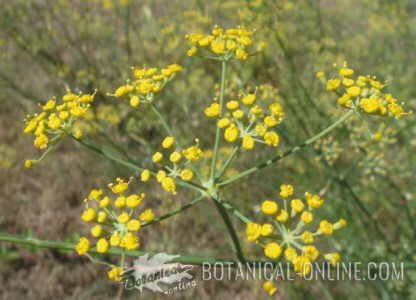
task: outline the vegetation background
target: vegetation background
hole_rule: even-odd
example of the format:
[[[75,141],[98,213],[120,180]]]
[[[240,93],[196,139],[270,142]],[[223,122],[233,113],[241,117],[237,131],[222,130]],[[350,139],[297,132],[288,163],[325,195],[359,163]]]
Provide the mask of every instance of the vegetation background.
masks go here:
[[[115,176],[129,177],[131,173],[121,166],[104,161],[67,140],[44,161],[32,169],[24,169],[23,160],[40,155],[22,133],[24,116],[36,110],[38,103],[63,94],[66,88],[88,92],[98,89],[94,111],[97,126],[89,129],[94,138],[114,151],[121,147],[126,155],[138,161],[149,161],[151,150],[164,136],[158,119],[142,110],[131,113],[128,105],[105,95],[126,80],[132,66],[162,66],[176,62],[185,68],[163,93],[159,106],[183,138],[199,136],[203,145],[210,145],[215,128],[201,114],[216,92],[220,71],[216,62],[186,57],[185,34],[195,31],[208,31],[216,23],[228,28],[240,24],[257,29],[257,37],[268,44],[264,51],[245,62],[232,64],[228,83],[239,86],[268,84],[269,92],[281,98],[287,116],[280,128],[283,149],[287,149],[326,127],[343,112],[314,76],[317,71],[331,72],[333,63],[342,64],[345,60],[360,73],[377,75],[379,80],[391,80],[388,90],[406,103],[408,109],[415,109],[416,2],[412,0],[226,0],[129,0],[0,0],[0,231],[55,240],[75,241],[87,229],[79,218],[84,197],[91,188],[104,185]],[[252,176],[229,190],[230,200],[250,215],[254,214],[263,200],[274,196],[280,183],[293,183],[298,189],[321,192],[329,203],[321,215],[343,217],[351,224],[326,245],[341,251],[345,261],[406,261],[405,281],[300,281],[280,283],[279,299],[416,299],[416,237],[415,170],[416,124],[413,116],[398,121],[373,118],[365,122],[354,120],[308,149],[298,153],[262,173]],[[117,287],[108,281],[102,268],[75,254],[0,243],[0,298],[8,299],[111,299],[118,293]],[[231,254],[228,238],[221,222],[212,222],[217,216],[204,202],[180,215],[145,231],[143,248],[147,250],[228,258]],[[178,294],[174,298],[203,299],[256,299],[266,297],[260,282],[197,281],[197,288]],[[156,188],[151,191],[151,206],[157,214],[167,213],[190,198],[185,193],[173,198]],[[243,169],[274,150],[263,150],[244,155],[235,169]],[[247,243],[243,243],[244,251],[253,257],[262,255]],[[379,142],[367,138],[368,131],[383,134]],[[137,297],[137,293],[126,293],[125,299]],[[147,298],[159,298],[156,294],[146,293]],[[238,230],[243,238],[244,227]]]

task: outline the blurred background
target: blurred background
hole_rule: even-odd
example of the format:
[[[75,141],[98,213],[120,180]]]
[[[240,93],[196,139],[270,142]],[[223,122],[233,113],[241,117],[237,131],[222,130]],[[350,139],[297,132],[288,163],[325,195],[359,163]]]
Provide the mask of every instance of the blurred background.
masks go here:
[[[157,105],[184,141],[190,142],[198,136],[204,149],[212,145],[215,128],[210,120],[200,115],[218,91],[220,68],[218,62],[186,57],[185,34],[192,32],[207,32],[216,24],[226,27],[242,25],[256,30],[256,39],[266,44],[264,51],[244,62],[232,62],[228,76],[229,96],[238,88],[260,86],[267,97],[280,100],[286,112],[286,119],[278,128],[282,141],[277,151],[288,149],[327,126],[343,113],[334,96],[326,91],[315,75],[318,71],[333,72],[333,63],[342,64],[345,60],[358,73],[376,75],[380,81],[389,80],[388,91],[407,103],[407,110],[415,109],[416,2],[412,0],[226,0],[129,0],[0,0],[0,231],[45,239],[75,242],[88,228],[80,219],[84,199],[91,188],[104,186],[116,176],[127,177],[133,173],[119,165],[105,161],[68,140],[33,169],[24,169],[24,159],[39,157],[40,153],[33,147],[31,138],[22,134],[25,116],[38,110],[38,105],[51,97],[63,95],[67,88],[88,93],[98,90],[89,122],[78,124],[99,144],[122,156],[144,164],[149,163],[152,151],[165,135],[158,118],[144,110],[132,110],[126,101],[119,101],[107,95],[130,76],[131,66],[164,66],[175,62],[185,68],[163,91]],[[353,119],[326,138],[270,168],[252,176],[227,189],[228,200],[249,216],[254,216],[261,202],[267,198],[276,198],[279,184],[292,183],[297,190],[321,193],[328,202],[319,214],[330,219],[346,218],[351,224],[331,238],[322,240],[321,248],[340,250],[345,261],[406,262],[405,281],[300,281],[279,283],[278,299],[416,299],[416,257],[414,253],[416,242],[415,165],[416,129],[413,115],[396,121],[375,117],[368,120]],[[72,253],[0,243],[0,296],[4,299],[113,299],[119,288],[107,280],[104,268]],[[204,202],[181,215],[143,230],[143,250],[231,258],[232,249],[222,223],[209,202]],[[198,281],[196,288],[172,297],[191,299],[256,299],[266,297],[260,282]],[[155,186],[148,188],[148,205],[160,216],[189,201],[193,195],[181,190],[176,197],[171,197]],[[259,147],[256,151],[243,154],[230,172],[236,173],[277,152]],[[244,252],[250,257],[262,257],[261,250],[243,241]],[[244,227],[235,221],[236,226],[244,241]],[[125,299],[139,297],[136,292],[123,294]],[[145,293],[146,299],[163,298],[153,293]],[[380,135],[377,140],[369,138],[369,133]]]

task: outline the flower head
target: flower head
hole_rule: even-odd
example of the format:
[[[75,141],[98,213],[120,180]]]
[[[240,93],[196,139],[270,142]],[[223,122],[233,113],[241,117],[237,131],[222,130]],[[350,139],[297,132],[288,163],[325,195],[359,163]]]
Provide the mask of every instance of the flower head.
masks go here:
[[[160,69],[151,67],[135,68],[132,69],[132,78],[123,85],[117,88],[111,96],[118,98],[128,98],[129,102],[132,107],[139,107],[141,103],[152,103],[155,97],[165,86],[168,82],[172,80],[176,73],[180,72],[183,68],[177,64],[172,64]]]
[[[327,80],[326,85],[326,90],[335,92],[338,96],[338,104],[346,108],[353,109],[371,115],[399,118],[409,113],[404,110],[403,103],[400,102],[390,94],[384,92],[383,90],[387,83],[381,83],[373,76],[365,76],[359,75],[354,77],[355,71],[348,67],[347,63],[343,63],[345,64],[339,69],[337,74],[332,78]]]
[[[145,193],[137,194],[126,194],[127,190],[132,180],[126,181],[120,178],[116,178],[116,183],[110,183],[108,186],[112,194],[106,194],[102,189],[92,189],[86,201],[86,207],[81,217],[84,222],[95,223],[91,229],[92,238],[97,242],[90,241],[85,237],[81,237],[76,247],[77,254],[81,255],[85,254],[95,245],[96,252],[103,253],[108,252],[110,248],[115,247],[123,248],[129,250],[133,250],[139,248],[139,238],[136,233],[141,229],[142,222],[150,221],[154,219],[153,213],[149,208],[141,213],[137,209],[145,197]]]
[[[253,39],[254,31],[250,31],[242,27],[225,29],[218,26],[215,26],[210,34],[191,33],[185,37],[190,46],[189,50],[187,52],[187,56],[193,56],[200,53],[206,55],[210,58],[219,58],[225,60],[233,58],[240,60],[246,60],[250,54],[250,52],[255,52],[251,49],[255,47]],[[259,49],[263,47],[256,47]]]
[[[344,218],[334,223],[324,220],[318,221],[318,226],[313,226],[314,217],[314,209],[318,208],[323,205],[323,200],[317,195],[313,195],[309,193],[305,193],[305,199],[295,198],[290,200],[289,198],[294,195],[294,189],[292,185],[281,185],[280,191],[280,195],[283,199],[281,203],[271,200],[267,200],[262,203],[261,208],[262,213],[269,217],[274,219],[273,222],[263,224],[252,223],[248,223],[246,229],[247,240],[251,242],[255,242],[264,248],[264,255],[269,258],[275,260],[280,259],[281,256],[289,262],[293,264],[295,271],[301,275],[307,275],[311,270],[311,264],[321,256],[320,252],[314,244],[319,236],[332,234],[337,230],[344,227],[348,224]],[[340,261],[339,254],[330,254],[324,254],[324,258],[332,263]],[[274,291],[268,283],[265,291]]]

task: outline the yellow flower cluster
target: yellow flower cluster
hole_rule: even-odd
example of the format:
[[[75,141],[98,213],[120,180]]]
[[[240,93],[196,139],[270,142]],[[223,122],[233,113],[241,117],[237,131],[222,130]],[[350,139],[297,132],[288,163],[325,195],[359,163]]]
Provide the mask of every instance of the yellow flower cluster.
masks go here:
[[[215,26],[211,33],[207,35],[199,33],[193,33],[185,36],[191,47],[187,52],[187,56],[193,56],[200,52],[204,52],[210,55],[214,55],[215,58],[219,58],[225,60],[232,58],[236,58],[240,60],[246,60],[250,54],[248,49],[253,46],[253,31],[250,31],[242,27],[224,29],[218,26]]]
[[[151,103],[154,99],[154,95],[160,92],[167,83],[173,78],[176,73],[181,71],[182,67],[177,64],[172,64],[160,70],[157,68],[133,68],[133,79],[126,82],[126,84],[117,88],[112,96],[119,98],[124,96],[128,96],[130,100],[130,105],[133,107],[137,107],[142,103]]]
[[[340,105],[347,108],[356,109],[370,115],[387,116],[399,118],[407,114],[402,105],[393,95],[382,92],[387,83],[382,83],[376,80],[375,76],[362,76],[362,75],[354,77],[355,71],[349,67],[345,62],[342,67],[338,69],[338,74],[334,77],[326,81],[324,72],[317,72],[317,77],[326,82],[326,89],[329,91],[334,91],[339,97],[337,101]]]
[[[247,224],[246,231],[246,236],[249,242],[255,242],[263,247],[265,256],[272,259],[277,260],[283,255],[286,260],[293,264],[295,272],[301,275],[306,275],[310,273],[311,269],[311,264],[318,259],[321,254],[319,250],[313,245],[317,237],[321,235],[331,235],[335,231],[347,225],[346,220],[341,219],[335,223],[331,223],[326,220],[321,220],[317,229],[311,231],[309,228],[312,224],[314,220],[314,209],[318,209],[324,204],[324,200],[318,195],[314,195],[307,192],[305,194],[305,199],[293,198],[294,190],[293,186],[284,184],[280,186],[280,191],[279,196],[284,199],[280,204],[272,200],[267,200],[262,203],[261,208],[262,213],[273,218],[272,222],[263,224],[251,223]],[[334,265],[340,260],[340,255],[336,252],[323,255],[325,259]],[[276,291],[273,283],[266,283],[264,287],[267,292],[272,294]]]
[[[269,146],[278,147],[280,140],[280,136],[272,129],[282,122],[285,114],[281,105],[278,101],[271,103],[266,110],[256,103],[258,96],[254,93],[241,93],[237,100],[230,100],[225,103],[226,113],[220,118],[220,104],[215,101],[205,108],[204,112],[207,117],[213,118],[217,118],[217,126],[224,130],[224,139],[228,142],[233,143],[241,138],[241,145],[244,149],[249,150],[253,149],[256,142],[263,143]]]
[[[32,116],[28,116],[25,121],[26,125],[24,132],[33,134],[35,138],[34,142],[34,146],[39,149],[43,149],[47,148],[50,141],[53,137],[59,137],[71,133],[77,138],[81,137],[84,133],[80,130],[74,130],[74,124],[76,120],[86,117],[90,104],[94,99],[94,94],[79,94],[79,95],[69,92],[62,97],[62,101],[60,102],[55,98],[48,100],[44,105],[40,105],[42,112],[39,113]]]
[[[95,250],[99,253],[107,253],[111,247],[116,247],[128,250],[134,250],[140,247],[139,237],[137,234],[143,223],[154,220],[154,212],[150,209],[145,210],[139,214],[137,209],[145,198],[145,194],[127,194],[126,192],[131,181],[124,181],[123,179],[117,178],[115,183],[110,183],[108,186],[113,195],[106,195],[102,189],[93,189],[85,200],[86,207],[81,216],[82,220],[92,224],[90,232],[91,236],[96,240],[93,244],[87,237],[81,237],[75,249],[79,255],[85,255],[95,245]],[[111,279],[120,280],[121,268],[116,266],[108,274]]]
[[[161,145],[165,153],[159,151],[154,153],[152,157],[152,161],[158,164],[162,167],[156,174],[156,178],[166,192],[176,194],[176,187],[175,178],[179,178],[184,181],[190,181],[194,178],[194,173],[192,170],[191,164],[197,161],[201,158],[202,152],[198,145],[191,146],[183,150],[176,146],[175,137],[169,136],[162,141]],[[149,180],[151,176],[151,172],[146,168],[141,174],[141,179],[144,183]]]

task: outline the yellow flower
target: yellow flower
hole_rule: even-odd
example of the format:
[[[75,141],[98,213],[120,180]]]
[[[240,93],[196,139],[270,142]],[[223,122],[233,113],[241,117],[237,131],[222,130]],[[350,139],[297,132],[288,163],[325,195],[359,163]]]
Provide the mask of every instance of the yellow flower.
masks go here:
[[[280,139],[279,135],[276,133],[272,131],[268,131],[270,132],[266,132],[263,137],[266,144],[270,146],[276,147],[279,145]]]
[[[311,269],[311,263],[310,259],[306,256],[302,255],[295,257],[292,262],[294,264],[294,268],[295,272],[297,272],[301,275],[305,276],[310,273]]]
[[[144,182],[148,181],[150,179],[150,175],[151,175],[149,170],[148,169],[144,169],[141,174],[141,181]]]
[[[160,162],[163,158],[163,154],[159,152],[157,152],[153,155],[152,160],[152,161],[156,163]]]
[[[284,184],[280,186],[280,195],[282,198],[286,198],[293,195],[294,191],[294,189],[292,185]]]
[[[121,236],[116,232],[115,232],[111,235],[110,240],[110,242],[111,246],[116,247],[120,246],[121,242]]]
[[[156,176],[156,178],[158,182],[162,182],[162,181],[167,175],[165,171],[163,170],[159,170]]]
[[[289,247],[284,251],[284,255],[286,259],[287,260],[291,262],[295,261],[293,260],[298,256],[295,249],[291,247]]]
[[[78,244],[76,245],[75,249],[79,255],[83,255],[87,253],[90,248],[90,243],[88,239],[84,237],[81,237],[79,240]]]
[[[356,97],[360,95],[361,93],[361,88],[357,86],[352,86],[347,89],[347,94],[352,97]]]
[[[106,253],[108,251],[109,247],[109,242],[104,238],[100,238],[97,243],[96,245],[96,249],[98,253]]]
[[[261,235],[264,236],[268,236],[272,234],[273,232],[273,228],[272,224],[263,224],[261,227]]]
[[[205,109],[204,112],[207,117],[217,117],[220,113],[220,105],[217,103],[213,103]]]
[[[267,130],[267,128],[261,124],[257,124],[255,128],[255,131],[258,136],[264,136]]]
[[[256,95],[254,94],[249,94],[245,96],[244,96],[241,101],[246,105],[250,105],[254,104],[254,103],[256,100]]]
[[[244,50],[240,48],[237,48],[236,52],[235,53],[237,58],[241,60],[246,60],[248,57],[248,53]]]
[[[347,226],[348,222],[344,219],[342,217],[339,221],[334,224],[333,225],[333,229],[336,230],[337,230],[346,226]]]
[[[186,159],[191,161],[195,161],[199,160],[202,154],[202,150],[199,148],[195,146],[191,146],[183,151],[183,153]]]
[[[229,101],[226,104],[227,109],[233,110],[238,108],[239,107],[239,103],[237,101],[233,100]]]
[[[83,212],[81,217],[83,221],[88,222],[90,222],[94,220],[96,216],[95,210],[93,208],[89,208]]]
[[[121,194],[125,191],[127,190],[129,183],[120,178],[116,178],[117,184],[111,183],[108,185],[110,189],[111,189],[113,193],[117,194]]]
[[[354,72],[352,69],[344,67],[345,68],[341,68],[339,71],[339,75],[341,76],[348,77],[346,76],[351,76],[355,73]]]
[[[72,93],[67,93],[69,94],[64,95],[62,99],[63,101],[67,102],[74,101],[78,99],[78,96],[77,95]]]
[[[278,289],[277,288],[275,284],[271,281],[266,281],[263,285],[263,289],[271,296],[276,293]]]
[[[267,200],[263,202],[261,206],[261,210],[264,214],[269,215],[273,215],[277,213],[278,209],[278,205],[275,201]]]
[[[281,210],[279,214],[277,215],[276,220],[282,223],[286,222],[288,220],[289,216],[288,212],[285,210]]]
[[[56,104],[56,100],[55,99],[51,99],[49,100],[48,101],[44,106],[43,104],[42,109],[44,110],[52,110],[54,109]]]
[[[170,161],[173,163],[178,163],[180,160],[182,156],[180,153],[175,151],[176,152],[171,153],[170,157]]]
[[[162,188],[167,192],[174,194],[176,194],[176,185],[174,179],[172,177],[166,176],[161,181]]]
[[[276,242],[273,242],[266,244],[264,251],[265,256],[270,258],[273,259],[278,258],[281,254],[282,250],[279,244],[275,243]]]
[[[122,244],[125,249],[130,250],[134,250],[138,248],[139,248],[139,238],[130,232],[127,232],[122,238],[121,244]]]
[[[126,204],[126,198],[124,196],[120,196],[119,198],[118,196],[114,202],[115,207],[118,208],[123,208]]]
[[[100,223],[105,223],[108,217],[107,214],[103,211],[99,211],[97,217],[97,222]]]
[[[313,214],[311,212],[305,211],[301,214],[301,219],[304,224],[308,224],[312,222],[313,220]],[[303,206],[303,203],[302,204]]]
[[[218,119],[217,126],[220,128],[224,128],[230,125],[231,123],[229,119],[227,118],[223,118],[219,120]]]
[[[130,219],[130,217],[128,213],[126,212],[121,213],[118,217],[117,220],[117,221],[122,224],[126,224]]]
[[[333,232],[333,225],[327,221],[326,220],[322,220],[319,225],[319,229],[318,232],[327,235],[331,235]]]
[[[307,246],[304,246],[302,249],[302,254],[310,259],[310,261],[314,261],[318,258],[319,254],[320,254],[318,250],[315,246],[311,245]]]
[[[329,253],[324,255],[324,258],[329,261],[331,265],[336,266],[336,264],[340,261],[341,257],[339,253],[335,252],[333,253]]]
[[[130,99],[130,105],[133,107],[138,107],[140,103],[140,98],[137,96],[132,96]]]
[[[329,80],[328,80],[326,89],[329,91],[332,91],[337,90],[340,85],[341,81],[338,79],[331,79]]]
[[[362,98],[359,105],[361,109],[365,112],[370,114],[372,113],[376,113],[379,109],[380,108],[378,99],[376,98]]]
[[[167,149],[173,146],[175,142],[175,141],[174,137],[169,136],[165,138],[162,143],[162,147],[166,149]]]
[[[254,148],[254,143],[255,143],[253,138],[249,135],[245,135],[243,138],[242,145],[243,148],[247,150],[250,150]]]
[[[268,116],[264,118],[264,124],[268,127],[273,127],[277,125],[278,123],[278,121],[272,116]]]
[[[105,196],[107,197],[105,197],[100,201],[99,206],[100,208],[104,208],[108,207],[109,203],[110,205],[110,201],[109,197]]]
[[[153,211],[150,209],[148,209],[146,210],[140,214],[139,218],[141,221],[148,222],[152,221],[155,217]]]
[[[180,175],[181,179],[185,181],[189,181],[193,179],[194,173],[189,169],[185,169],[181,171]]]
[[[291,200],[291,206],[292,210],[296,212],[299,212],[303,211],[304,207],[304,205],[302,201],[303,200],[298,199],[295,199]]]
[[[232,124],[225,130],[224,135],[225,140],[229,142],[233,142],[236,141],[239,135],[239,131],[237,127],[233,124]]]
[[[137,231],[141,228],[141,224],[140,221],[136,220],[137,219],[134,219],[130,220],[127,224],[127,229],[131,231]]]
[[[31,160],[25,160],[24,166],[27,168],[31,168],[33,166],[33,162],[35,161]]]
[[[95,225],[95,226],[91,228],[91,235],[95,237],[100,237],[102,235],[103,231],[103,229],[101,225]]]
[[[304,231],[301,235],[300,237],[302,241],[306,244],[308,244],[313,243],[314,239],[314,237],[312,233],[308,231]]]
[[[223,54],[225,52],[225,48],[224,41],[217,40],[213,40],[211,43],[211,50],[216,54]]]
[[[246,232],[247,240],[250,241],[255,241],[260,237],[262,229],[262,226],[258,224],[254,223],[248,223],[246,227]]]
[[[234,118],[238,120],[243,118],[244,116],[244,111],[243,111],[239,109],[235,111],[232,114]]]
[[[188,57],[189,56],[193,56],[197,53],[198,49],[198,48],[194,46],[195,47],[191,47],[187,52]]]
[[[342,82],[344,86],[349,87],[350,87],[354,84],[354,80],[348,78],[344,78]]]
[[[41,149],[45,149],[48,145],[49,140],[47,136],[43,134],[40,134],[34,141],[34,146],[37,148]]]
[[[109,278],[115,281],[121,281],[122,279],[121,274],[123,273],[123,269],[120,267],[114,267],[107,273]]]
[[[347,107],[352,105],[352,101],[350,95],[346,94],[345,94],[340,97],[339,97],[337,101],[339,105],[347,106]]]
[[[126,198],[126,205],[130,208],[135,208],[140,205],[141,202],[144,197],[144,195],[143,193],[141,197],[138,195],[134,194],[129,196]]]
[[[308,205],[312,208],[318,208],[322,206],[324,202],[319,196],[320,195],[313,195],[307,192],[306,191],[305,195]]]
[[[103,190],[99,189],[94,189],[92,190],[91,190],[89,195],[88,198],[90,200],[99,200],[99,199],[102,195],[103,194]]]

